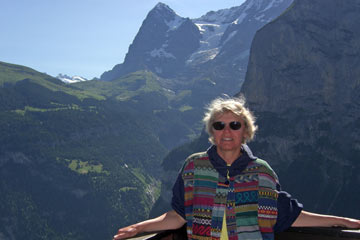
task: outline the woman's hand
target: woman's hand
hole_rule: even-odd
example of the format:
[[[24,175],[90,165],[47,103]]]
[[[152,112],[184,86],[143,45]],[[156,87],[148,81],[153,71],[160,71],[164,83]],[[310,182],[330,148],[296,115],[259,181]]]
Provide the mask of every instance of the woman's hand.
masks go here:
[[[305,211],[302,211],[296,220],[292,225],[294,227],[342,227],[356,229],[360,229],[360,220],[356,219],[335,216],[318,214]]]
[[[338,226],[347,228],[356,229],[360,229],[360,220],[348,218],[343,218],[339,221],[341,222]]]
[[[156,218],[151,219],[132,225],[119,229],[117,233],[114,237],[113,239],[116,240],[128,238],[135,236],[138,234],[145,232],[153,232],[166,230],[173,229],[177,229],[183,226],[186,222],[182,217],[173,210],[172,210]]]
[[[121,239],[130,238],[140,233],[141,232],[140,228],[138,224],[133,224],[135,225],[132,225],[119,229],[117,233],[114,237],[113,239],[116,240]]]

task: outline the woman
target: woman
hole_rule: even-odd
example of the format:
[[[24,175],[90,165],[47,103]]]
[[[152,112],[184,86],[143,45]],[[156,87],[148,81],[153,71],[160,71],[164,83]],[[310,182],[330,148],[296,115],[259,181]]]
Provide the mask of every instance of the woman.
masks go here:
[[[302,210],[302,205],[295,200],[287,193],[280,190],[280,185],[276,174],[266,162],[254,156],[245,142],[252,140],[257,129],[253,115],[245,106],[244,98],[217,98],[210,104],[203,120],[205,124],[212,146],[205,152],[194,154],[187,158],[184,165],[179,174],[173,189],[172,210],[157,218],[152,219],[119,229],[114,239],[127,238],[143,232],[149,232],[181,228],[186,222],[188,239],[208,239],[212,238],[223,239],[274,239],[274,232],[280,232],[291,226],[341,226],[351,228],[360,228],[360,220],[310,213]]]

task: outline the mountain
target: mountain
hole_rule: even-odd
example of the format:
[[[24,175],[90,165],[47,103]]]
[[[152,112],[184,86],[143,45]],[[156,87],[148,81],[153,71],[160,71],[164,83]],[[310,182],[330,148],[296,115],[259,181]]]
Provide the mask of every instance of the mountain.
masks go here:
[[[166,5],[162,3],[158,3],[148,14],[133,42],[129,47],[129,51],[126,55],[124,64],[116,65],[112,71],[106,72],[101,76],[101,80],[112,80],[125,74],[139,70],[150,70],[162,76],[171,76],[175,73],[184,68],[187,57],[199,47],[200,38],[200,34],[197,28],[190,19],[180,17],[171,9]]]
[[[123,63],[116,65],[113,69],[102,74],[101,80],[110,81],[138,70],[148,70],[172,82],[171,90],[176,92],[180,89],[192,89],[199,92],[204,87],[206,92],[211,92],[211,97],[224,93],[232,94],[239,90],[243,81],[246,69],[251,41],[256,31],[279,15],[291,4],[292,0],[249,0],[240,6],[216,11],[212,11],[197,19],[192,19],[180,17],[167,5],[159,3],[150,11],[131,45]]]
[[[87,81],[89,80],[85,78],[80,76],[73,76],[71,77],[65,74],[59,74],[55,77],[58,79],[64,82],[65,83],[69,83],[67,84],[79,82]]]
[[[159,136],[153,132],[153,124],[157,120],[146,111],[136,110],[136,103],[132,104],[85,91],[45,74],[23,66],[0,62],[0,228],[0,239],[110,239],[118,227],[123,226],[147,217],[153,202],[158,198],[160,183],[157,179],[159,163],[168,151],[159,141]]]
[[[278,174],[283,188],[304,204],[305,209],[311,211],[359,218],[360,212],[353,204],[360,201],[360,192],[356,189],[360,184],[359,174],[360,140],[359,128],[360,124],[360,65],[360,28],[360,6],[357,0],[344,1],[338,0],[295,0],[291,6],[275,20],[267,24],[256,33],[251,48],[248,68],[245,81],[240,92],[246,97],[249,107],[255,113],[259,130],[254,141],[249,144],[255,155],[268,161]],[[202,151],[208,146],[207,137],[203,135],[191,144],[181,146],[168,154],[163,163],[165,182],[169,182],[172,176],[176,176],[178,170],[187,155],[194,152]],[[152,211],[153,216],[165,209],[160,206],[168,203],[170,186],[163,185],[161,196]]]

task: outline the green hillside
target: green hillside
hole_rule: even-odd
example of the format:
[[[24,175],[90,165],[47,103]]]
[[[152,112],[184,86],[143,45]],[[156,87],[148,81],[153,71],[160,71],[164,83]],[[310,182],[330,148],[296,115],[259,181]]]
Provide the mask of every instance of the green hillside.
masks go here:
[[[99,95],[109,97],[115,98],[122,101],[130,99],[130,98],[143,93],[154,92],[159,92],[164,95],[170,98],[172,94],[163,89],[160,85],[159,79],[156,75],[151,72],[147,71],[139,71],[130,74],[126,76],[115,80],[110,82],[103,81],[97,80],[82,82],[71,84],[77,87]]]
[[[120,78],[114,80],[110,82],[95,80],[76,83],[70,86],[85,91],[94,95],[103,97],[127,108],[131,111],[138,111],[151,117],[146,120],[152,127],[152,132],[158,136],[161,143],[169,150],[196,137],[200,133],[202,126],[200,123],[203,111],[203,104],[198,104],[202,107],[197,106],[195,107],[188,103],[188,99],[193,98],[191,90],[179,90],[176,92],[168,90],[176,79],[162,79],[155,74],[149,71],[137,71]],[[193,101],[197,104],[200,101]]]
[[[6,63],[0,61],[0,86],[2,87],[10,85],[19,84],[25,80],[28,83],[36,84],[45,88],[52,91],[56,92],[60,91],[76,97],[81,100],[87,98],[94,98],[98,100],[104,100],[104,97],[87,92],[77,90],[77,89],[66,86],[63,82],[46,74],[38,72],[30,68],[24,66]]]
[[[159,139],[159,135],[153,131],[154,123],[158,122],[158,117],[136,108],[149,99],[133,98],[128,101],[120,101],[100,92],[84,90],[76,86],[66,85],[59,80],[25,67],[0,62],[0,216],[0,238],[31,239],[110,239],[118,227],[146,218],[153,203],[159,195],[160,181],[156,179],[159,164],[168,151]],[[154,93],[147,95],[162,103],[162,95]]]

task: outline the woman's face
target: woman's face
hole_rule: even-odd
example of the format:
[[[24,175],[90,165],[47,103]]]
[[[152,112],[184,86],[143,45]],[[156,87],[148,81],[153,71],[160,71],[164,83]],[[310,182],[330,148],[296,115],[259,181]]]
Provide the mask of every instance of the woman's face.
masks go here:
[[[239,117],[231,112],[226,112],[216,117],[214,122],[221,122],[225,124],[225,127],[221,130],[216,130],[213,126],[213,135],[215,144],[219,153],[222,153],[227,151],[231,151],[240,153],[242,143],[244,138],[246,137],[245,124],[244,120]],[[235,128],[240,127],[238,123],[242,124],[240,128],[236,130],[232,129],[231,127]],[[222,123],[217,125],[223,125]]]

